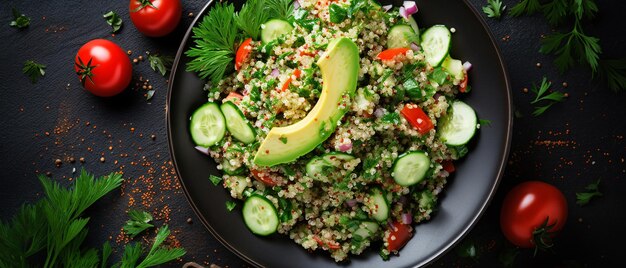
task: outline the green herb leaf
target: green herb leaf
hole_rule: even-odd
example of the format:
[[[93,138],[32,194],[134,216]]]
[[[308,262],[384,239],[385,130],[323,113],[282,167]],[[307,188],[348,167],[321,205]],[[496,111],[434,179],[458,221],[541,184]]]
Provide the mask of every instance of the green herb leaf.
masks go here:
[[[483,12],[489,17],[492,18],[500,19],[502,14],[506,8],[500,0],[487,0],[487,5],[482,7]]]
[[[279,19],[289,21],[293,17],[294,9],[294,4],[293,6],[294,1],[290,0],[266,0],[266,6],[269,11],[269,17],[275,19]]]
[[[568,13],[568,0],[554,0],[545,4],[542,9],[547,21],[552,25],[555,26],[561,23],[567,17]]]
[[[228,211],[232,211],[236,206],[236,203],[233,201],[226,201],[225,205]]]
[[[31,60],[27,60],[24,64],[22,71],[26,76],[28,76],[33,84],[37,82],[40,78],[44,76],[45,74],[46,65],[40,64],[35,62]]]
[[[596,182],[590,184],[585,187],[586,192],[578,193],[576,193],[577,200],[576,204],[583,206],[589,203],[593,197],[598,197],[603,195],[599,190],[599,185],[601,181],[599,178]]]
[[[626,90],[626,58],[622,59],[616,59],[600,60],[599,65],[599,71],[600,79],[604,81],[611,90],[616,91],[622,90]]]
[[[219,185],[222,180],[222,178],[221,177],[213,176],[215,175],[210,175],[209,178],[211,181],[215,186]]]
[[[529,15],[531,15],[541,10],[541,3],[537,0],[522,0],[512,8],[511,7],[510,15],[516,17],[520,16],[524,14]]]
[[[396,112],[392,112],[394,113],[388,113],[384,115],[383,116],[381,119],[382,122],[393,124],[399,124],[400,122],[400,115]]]
[[[154,95],[155,91],[153,88],[152,90],[148,90],[146,93],[146,100],[148,100],[148,101],[152,99]]]
[[[237,28],[233,17],[234,9],[233,4],[217,3],[203,19],[198,26],[193,29],[195,46],[186,52],[186,55],[193,59],[187,63],[187,71],[197,72],[201,79],[209,78],[212,84],[215,85],[221,80],[227,71],[234,70],[234,66],[233,61],[235,53],[235,39],[237,36]],[[219,24],[221,27],[214,27]]]
[[[107,264],[108,259],[110,256],[112,252],[112,249],[110,244],[107,240],[103,245],[102,252],[102,258],[100,264],[100,268],[103,268],[108,267]]]
[[[474,242],[468,239],[467,239],[457,247],[457,254],[459,257],[466,258],[475,259],[479,258],[480,253]]]
[[[483,119],[479,119],[479,125],[482,126],[491,126],[491,122],[492,124],[491,120]]]
[[[330,20],[333,23],[340,23],[344,21],[347,17],[347,10],[340,6],[340,5],[334,3],[329,6],[329,10]]]
[[[123,228],[126,233],[134,237],[149,228],[154,227],[154,225],[148,223],[154,219],[151,214],[147,212],[143,211],[134,210],[130,210],[128,213],[130,220],[128,220]]]
[[[250,37],[254,40],[258,40],[261,32],[261,25],[269,20],[269,12],[266,11],[266,0],[247,0],[243,5],[240,11],[235,14],[234,19],[237,25],[246,35]]]
[[[163,56],[156,54],[155,55],[151,54],[148,57],[149,64],[150,63],[151,70],[158,71],[162,76],[166,76],[165,75],[171,66],[174,60],[172,57],[167,56]]]
[[[10,23],[10,26],[15,28],[22,29],[28,27],[30,23],[30,18],[19,12],[16,8],[12,8],[13,19]]]
[[[115,33],[119,31],[121,27],[123,22],[121,18],[117,13],[113,11],[110,11],[102,16],[105,18],[108,25],[110,25],[112,28],[112,33]]]
[[[170,232],[167,225],[165,225],[160,228],[156,236],[153,244],[150,250],[145,258],[136,268],[142,268],[156,266],[173,260],[181,257],[187,252],[181,248],[174,248],[170,249],[160,246],[170,234]]]
[[[577,59],[583,60],[588,63],[594,74],[597,70],[598,66],[599,56],[602,52],[601,48],[599,44],[599,39],[595,37],[585,35],[578,21],[577,21],[574,28],[571,32],[563,34],[558,32],[548,36],[543,41],[539,52],[546,54],[554,53],[557,57],[555,63],[561,72],[563,72],[572,67]]]
[[[498,256],[498,258],[503,267],[513,267],[517,256],[519,254],[519,250],[517,248],[508,246],[503,249]]]
[[[531,101],[531,104],[536,104],[541,101],[545,102],[548,101],[548,104],[540,106],[536,106],[533,115],[536,116],[542,115],[546,111],[553,105],[557,102],[561,102],[565,99],[565,95],[561,92],[556,91],[552,92],[548,92],[551,86],[551,82],[548,82],[547,78],[544,77],[539,87],[534,83],[530,91],[536,94],[535,100]]]

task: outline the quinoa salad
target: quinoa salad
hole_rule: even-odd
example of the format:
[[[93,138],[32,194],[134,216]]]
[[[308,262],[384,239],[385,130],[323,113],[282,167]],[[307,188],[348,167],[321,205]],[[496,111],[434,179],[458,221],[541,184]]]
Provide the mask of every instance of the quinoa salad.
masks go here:
[[[237,12],[232,4],[217,3],[194,29],[194,46],[185,54],[193,60],[186,67],[206,80],[207,103],[190,114],[190,135],[199,150],[215,160],[222,176],[211,176],[210,181],[218,187],[223,186],[234,200],[215,206],[242,214],[242,219],[252,233],[262,236],[283,234],[308,251],[327,251],[336,262],[347,261],[351,254],[359,255],[371,246],[385,259],[396,253],[412,239],[419,239],[419,234],[413,235],[419,224],[430,219],[449,176],[455,171],[454,162],[468,154],[467,145],[480,127],[474,110],[458,98],[470,91],[467,73],[472,64],[452,58],[449,51],[454,30],[440,24],[421,29],[412,16],[420,16],[416,3],[408,0],[401,6],[382,6],[372,0],[297,0],[250,0]]]

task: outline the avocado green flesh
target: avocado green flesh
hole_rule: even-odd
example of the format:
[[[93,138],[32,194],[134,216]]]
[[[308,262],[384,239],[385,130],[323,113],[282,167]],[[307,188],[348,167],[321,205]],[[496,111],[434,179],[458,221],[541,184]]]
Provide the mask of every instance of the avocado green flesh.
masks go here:
[[[260,146],[254,159],[254,163],[259,166],[273,166],[284,163],[289,163],[310,152],[316,147],[330,137],[335,130],[338,122],[347,111],[350,97],[355,93],[357,83],[359,66],[359,52],[355,43],[347,38],[339,38],[330,42],[326,51],[320,58],[317,63],[320,68],[323,84],[322,92],[318,101],[305,118],[295,124],[285,127],[276,127],[272,128]]]

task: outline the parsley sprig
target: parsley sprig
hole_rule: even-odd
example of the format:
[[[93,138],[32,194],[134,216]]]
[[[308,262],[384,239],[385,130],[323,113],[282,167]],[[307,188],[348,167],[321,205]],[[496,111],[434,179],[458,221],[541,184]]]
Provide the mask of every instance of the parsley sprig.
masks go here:
[[[24,64],[22,71],[26,76],[28,76],[33,84],[37,82],[40,78],[44,76],[45,74],[46,65],[40,64],[35,62],[31,60],[27,60]]]
[[[186,55],[193,58],[187,65],[186,71],[197,72],[201,79],[209,78],[212,84],[217,84],[223,77],[227,71],[233,70],[233,61],[235,53],[235,41],[237,37],[237,29],[234,18],[234,7],[232,4],[220,3],[216,3],[207,16],[205,16],[198,26],[193,29],[195,46],[186,52]]]
[[[19,12],[16,8],[12,8],[12,12],[13,18],[9,25],[16,28],[21,29],[28,27],[30,25],[30,21],[31,19],[25,15]]]
[[[500,19],[502,14],[506,8],[500,0],[487,0],[487,5],[482,7],[483,12],[489,17],[492,18]]]
[[[599,190],[599,185],[601,181],[599,178],[596,182],[590,184],[585,187],[586,192],[576,193],[577,202],[575,202],[579,205],[583,206],[587,204],[591,201],[592,198],[601,196],[603,195]]]
[[[123,228],[126,233],[134,237],[149,228],[153,227],[155,226],[149,223],[153,220],[152,216],[149,212],[135,210],[130,210],[128,213],[130,219],[128,220]]]
[[[122,26],[123,22],[121,18],[117,13],[113,11],[110,11],[103,15],[108,25],[112,26],[112,33],[115,33],[119,31]]]
[[[539,52],[546,54],[552,54],[556,56],[554,63],[562,73],[581,63],[590,67],[593,78],[597,77],[606,82],[608,87],[614,91],[626,89],[626,59],[601,59],[602,51],[599,38],[585,34],[583,27],[585,19],[593,19],[598,11],[598,7],[594,0],[553,0],[543,3],[538,0],[522,0],[512,8],[510,12],[511,16],[531,15],[539,12],[543,13],[548,23],[556,27],[568,22],[571,30],[563,32],[558,31],[545,37]]]
[[[536,104],[540,102],[548,103],[541,106],[536,106],[533,115],[537,116],[541,115],[553,105],[558,102],[562,102],[565,98],[564,93],[557,91],[550,91],[552,83],[548,81],[546,77],[544,77],[539,87],[534,83],[530,91],[536,94],[535,100],[531,101],[531,104]]]
[[[161,55],[155,54],[149,54],[148,59],[149,63],[152,70],[157,71],[163,76],[164,76],[171,67],[174,60],[172,57],[168,56]]]

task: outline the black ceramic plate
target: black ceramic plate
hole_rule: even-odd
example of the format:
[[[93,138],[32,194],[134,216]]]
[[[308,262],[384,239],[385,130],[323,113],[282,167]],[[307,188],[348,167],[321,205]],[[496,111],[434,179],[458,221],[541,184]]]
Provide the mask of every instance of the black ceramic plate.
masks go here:
[[[417,226],[414,238],[401,251],[399,255],[384,263],[378,255],[376,249],[372,249],[359,256],[353,256],[350,262],[341,264],[357,267],[401,267],[425,265],[444,253],[463,237],[476,222],[488,205],[496,189],[503,172],[509,150],[512,120],[510,87],[500,54],[480,15],[464,1],[454,0],[418,0],[420,10],[416,18],[422,29],[435,24],[443,24],[456,29],[453,39],[452,55],[463,60],[470,61],[474,66],[470,73],[471,92],[462,98],[478,112],[479,118],[491,120],[491,125],[482,128],[471,147],[467,158],[458,164],[457,171],[449,181],[439,204],[438,211],[430,221]],[[261,237],[253,235],[245,226],[239,208],[232,212],[226,211],[224,203],[231,198],[225,189],[212,185],[208,178],[209,174],[219,175],[215,162],[211,158],[197,152],[188,132],[189,117],[194,110],[206,101],[206,93],[202,90],[204,82],[194,74],[185,71],[185,65],[190,59],[183,54],[193,43],[189,29],[180,47],[172,70],[168,100],[167,119],[170,148],[177,172],[191,206],[206,227],[216,238],[237,255],[255,266],[286,267],[337,267],[327,252],[307,252],[286,236],[280,235]],[[198,15],[193,26],[210,10],[212,3],[208,3]]]

